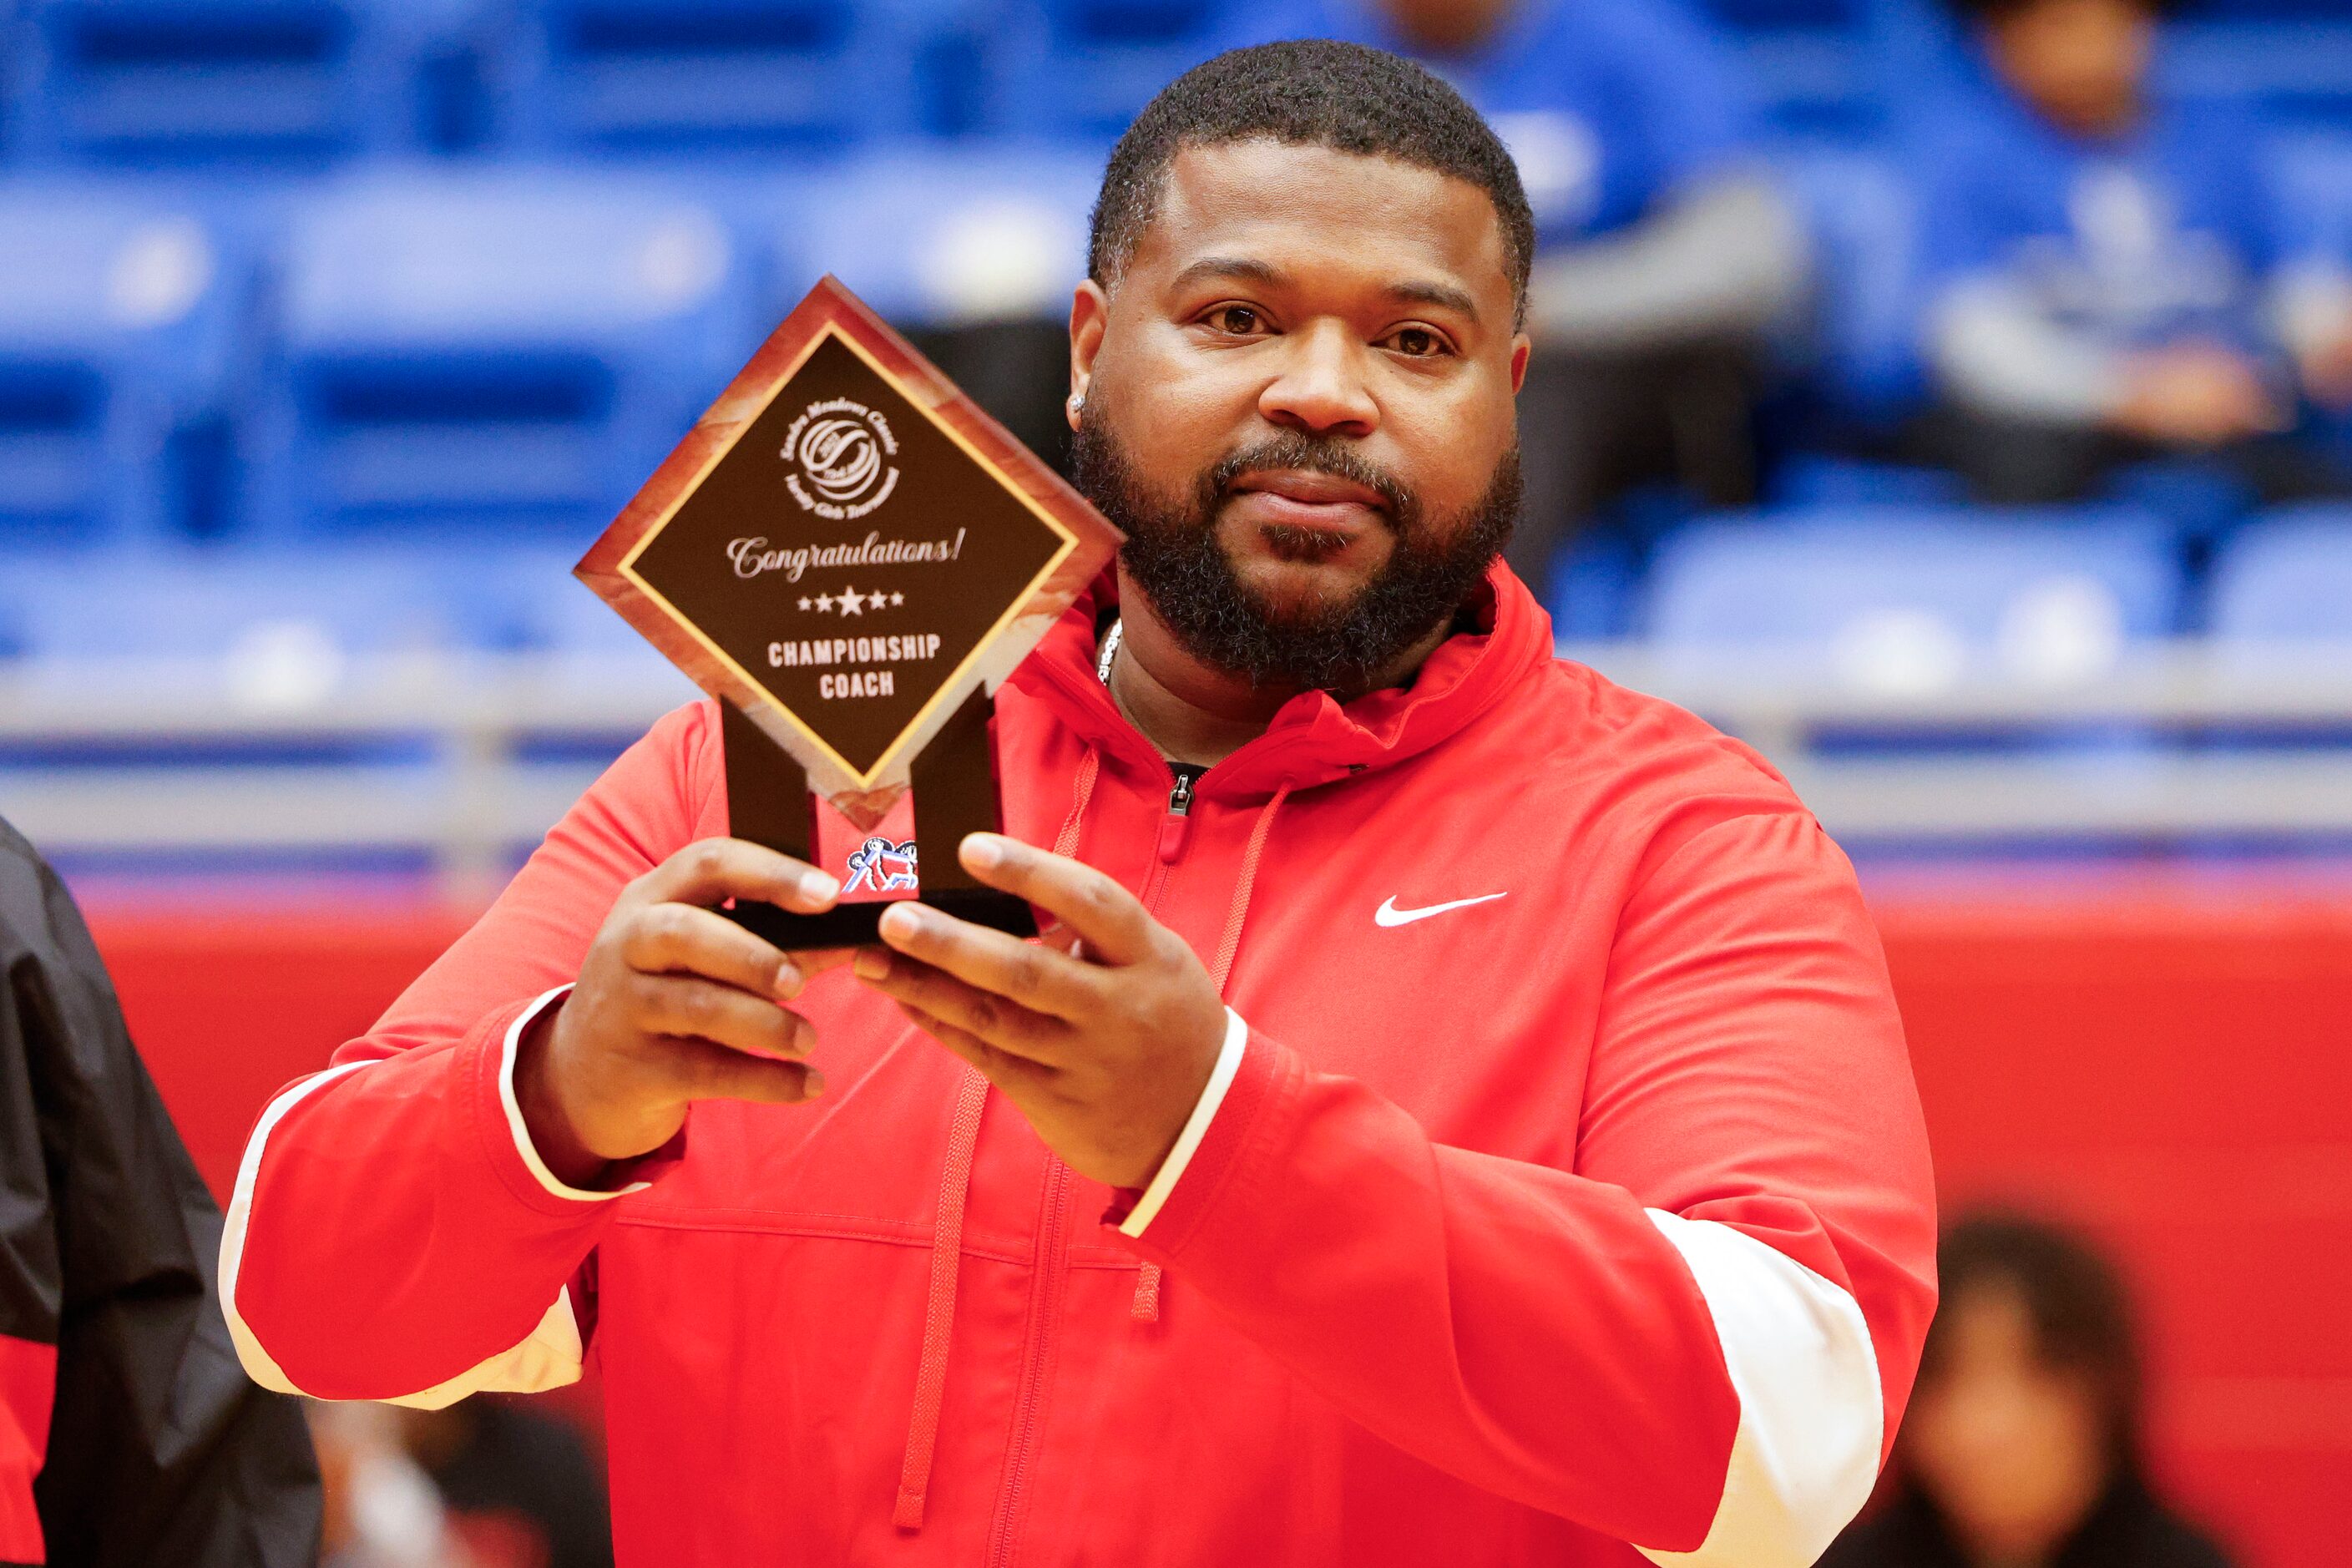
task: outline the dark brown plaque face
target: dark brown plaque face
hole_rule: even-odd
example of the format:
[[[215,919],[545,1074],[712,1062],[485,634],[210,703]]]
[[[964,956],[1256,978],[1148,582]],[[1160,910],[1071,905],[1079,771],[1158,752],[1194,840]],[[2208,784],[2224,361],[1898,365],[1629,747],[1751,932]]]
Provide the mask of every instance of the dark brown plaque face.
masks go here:
[[[929,702],[952,687],[976,648],[1003,625],[1076,540],[1003,486],[836,334],[824,335],[786,387],[664,525],[621,566],[693,626],[839,758],[845,771],[866,782]]]
[[[910,760],[975,687],[992,690],[1108,557],[1118,537],[1076,493],[979,411],[839,285],[827,279],[795,311],[580,565],[579,574],[710,692],[732,701],[808,770],[812,787],[866,819],[906,784]]]

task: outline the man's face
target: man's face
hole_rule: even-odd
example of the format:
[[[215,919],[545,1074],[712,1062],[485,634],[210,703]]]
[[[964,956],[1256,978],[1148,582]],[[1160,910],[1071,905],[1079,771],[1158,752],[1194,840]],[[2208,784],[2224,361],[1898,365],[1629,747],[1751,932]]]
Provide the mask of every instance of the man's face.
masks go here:
[[[1192,651],[1263,683],[1343,684],[1355,665],[1397,656],[1457,605],[1500,546],[1517,502],[1514,396],[1526,363],[1501,223],[1483,189],[1425,169],[1326,149],[1254,142],[1181,151],[1169,168],[1159,210],[1108,299],[1091,283],[1081,288],[1072,322],[1080,486],[1129,533],[1128,573]]]

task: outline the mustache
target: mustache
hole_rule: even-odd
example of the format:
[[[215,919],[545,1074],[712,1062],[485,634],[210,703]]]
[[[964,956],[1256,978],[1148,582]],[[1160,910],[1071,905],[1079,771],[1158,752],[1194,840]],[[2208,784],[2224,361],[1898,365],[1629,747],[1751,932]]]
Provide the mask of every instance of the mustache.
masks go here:
[[[1229,454],[1203,474],[1201,489],[1203,513],[1232,494],[1232,487],[1246,475],[1271,470],[1315,471],[1366,488],[1381,498],[1391,527],[1403,532],[1419,514],[1418,498],[1390,474],[1343,441],[1287,431]]]

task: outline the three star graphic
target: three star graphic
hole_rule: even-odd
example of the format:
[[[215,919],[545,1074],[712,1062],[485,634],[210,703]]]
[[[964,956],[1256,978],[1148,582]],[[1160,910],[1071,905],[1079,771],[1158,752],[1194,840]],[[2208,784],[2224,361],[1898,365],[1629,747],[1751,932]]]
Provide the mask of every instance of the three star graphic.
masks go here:
[[[838,595],[820,594],[813,597],[803,595],[798,601],[798,607],[804,611],[812,609],[823,614],[860,615],[867,608],[879,609],[886,606],[903,606],[906,598],[902,591],[885,594],[881,592],[863,593],[846,586]]]

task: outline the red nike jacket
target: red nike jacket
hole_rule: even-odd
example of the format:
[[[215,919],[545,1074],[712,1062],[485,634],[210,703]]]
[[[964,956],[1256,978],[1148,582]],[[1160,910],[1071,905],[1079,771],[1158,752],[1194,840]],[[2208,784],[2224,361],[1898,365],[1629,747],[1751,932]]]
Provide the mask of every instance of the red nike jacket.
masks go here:
[[[1118,712],[1093,669],[1108,586],[1077,605],[1001,692],[995,722],[1010,832],[1110,871],[1210,960],[1238,1020],[1227,1083],[1163,1200],[1132,1237],[1135,1199],[1076,1177],[979,1078],[839,970],[804,993],[829,1091],[805,1108],[709,1102],[616,1194],[565,1188],[530,1148],[509,1081],[520,1030],[561,996],[622,884],[729,822],[716,710],[700,703],[663,719],[562,819],[493,908],[328,1070],[292,1085],[260,1117],[235,1189],[221,1270],[233,1338],[259,1382],[319,1396],[442,1403],[477,1390],[555,1386],[598,1356],[606,1389],[616,1546],[621,1564],[1629,1564],[1789,1568],[1811,1563],[1864,1500],[1903,1408],[1934,1298],[1928,1152],[1881,952],[1846,859],[1766,763],[1687,714],[1552,658],[1549,618],[1499,565],[1476,618],[1400,691],[1297,698],[1171,813],[1171,770]]]

